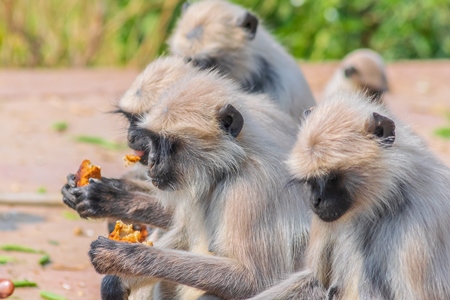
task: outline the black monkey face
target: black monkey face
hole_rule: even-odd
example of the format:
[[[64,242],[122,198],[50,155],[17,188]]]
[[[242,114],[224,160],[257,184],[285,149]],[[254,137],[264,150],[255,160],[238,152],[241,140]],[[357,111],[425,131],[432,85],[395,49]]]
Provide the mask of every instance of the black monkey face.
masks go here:
[[[185,110],[181,110],[185,115],[183,119],[179,118],[180,114],[177,114],[177,118],[171,118],[170,113],[174,113],[178,107],[170,109],[165,108],[162,112],[164,116],[163,126],[158,126],[155,121],[147,126],[143,123],[136,129],[139,137],[148,143],[148,174],[154,186],[161,190],[172,191],[190,188],[190,192],[198,187],[198,191],[203,191],[209,187],[211,183],[224,177],[227,172],[235,172],[243,153],[242,148],[236,144],[236,140],[244,124],[243,116],[230,103],[218,108],[217,115],[204,118],[213,117],[218,126],[191,126],[191,120]],[[153,113],[160,114],[156,108]],[[160,118],[151,116],[152,120]],[[204,125],[212,125],[209,121]],[[201,115],[201,111],[196,116]]]
[[[328,174],[330,175],[319,178],[314,178],[306,180],[307,186],[309,186],[311,193],[310,203],[313,211],[320,219],[326,222],[332,222],[337,220],[345,214],[350,209],[352,202],[350,194],[343,185],[341,176],[334,174]]]
[[[140,120],[141,116],[137,114],[131,113],[118,108],[115,112],[123,115],[129,122],[129,126],[127,131],[127,135],[128,145],[131,149],[135,150],[135,154],[141,157],[139,162],[144,165],[147,165],[148,161],[149,148],[149,142],[148,138],[142,135],[137,125]]]
[[[178,160],[177,159],[176,154],[179,143],[180,142],[175,139],[161,135],[145,129],[140,128],[136,130],[141,140],[147,143],[148,155],[147,160],[148,168],[148,174],[151,179],[153,185],[161,190],[176,190],[179,186],[177,174],[175,166]]]

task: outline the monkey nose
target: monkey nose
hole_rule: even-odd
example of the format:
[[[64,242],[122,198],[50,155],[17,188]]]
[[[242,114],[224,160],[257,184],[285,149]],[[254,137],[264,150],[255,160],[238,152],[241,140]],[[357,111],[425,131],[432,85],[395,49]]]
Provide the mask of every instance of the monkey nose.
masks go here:
[[[320,197],[316,197],[318,198],[314,198],[312,202],[312,205],[316,208],[319,206],[322,200]]]

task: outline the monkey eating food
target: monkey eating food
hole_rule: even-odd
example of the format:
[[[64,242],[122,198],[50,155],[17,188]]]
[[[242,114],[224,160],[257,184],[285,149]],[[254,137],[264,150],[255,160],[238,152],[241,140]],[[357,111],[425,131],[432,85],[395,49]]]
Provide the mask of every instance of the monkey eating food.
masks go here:
[[[129,166],[133,165],[138,162],[139,162],[141,158],[140,156],[128,154],[129,155],[125,155],[123,159],[126,167]]]
[[[121,220],[116,221],[114,230],[109,234],[108,238],[112,240],[123,242],[136,243],[143,243],[149,245],[153,245],[152,242],[144,242],[148,236],[147,230],[145,226],[141,226],[140,230],[135,230],[131,224],[129,225],[123,223]]]
[[[178,294],[173,299],[192,299],[205,293],[227,299],[242,299],[262,291],[284,278],[286,274],[300,269],[309,234],[310,211],[304,202],[297,200],[304,197],[302,187],[289,185],[289,175],[283,162],[293,144],[297,126],[290,116],[278,110],[266,95],[244,93],[235,82],[220,75],[217,71],[193,70],[166,91],[136,128],[139,138],[147,142],[149,152],[147,169],[148,179],[155,188],[151,195],[164,206],[173,208],[175,217],[168,231],[155,243],[155,247],[144,247],[138,244],[118,243],[101,237],[92,243],[89,254],[93,265],[99,273],[112,275],[103,286],[105,290],[113,284],[119,286],[117,279],[124,279],[123,287],[141,287],[144,283],[153,284],[162,280],[180,285],[172,291]]]

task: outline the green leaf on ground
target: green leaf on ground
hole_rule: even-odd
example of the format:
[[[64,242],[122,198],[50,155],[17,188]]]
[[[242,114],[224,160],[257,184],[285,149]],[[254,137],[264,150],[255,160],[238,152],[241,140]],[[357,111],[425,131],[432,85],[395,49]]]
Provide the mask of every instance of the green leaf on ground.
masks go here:
[[[52,129],[58,132],[63,132],[67,130],[68,129],[68,125],[67,123],[63,121],[58,121],[60,122],[56,122],[52,124]]]
[[[40,194],[46,194],[47,192],[47,191],[46,187],[42,186],[41,186],[37,189],[37,193]]]
[[[74,137],[75,142],[86,143],[97,145],[109,150],[116,150],[114,151],[122,150],[127,148],[127,145],[122,143],[113,142],[100,137],[92,136],[79,135]]]
[[[26,280],[23,280],[19,281],[13,281],[14,286],[15,288],[28,287],[37,287],[37,283]]]
[[[0,250],[7,251],[23,252],[28,253],[32,253],[45,254],[45,252],[41,250],[38,250],[31,248],[15,244],[2,244],[4,245],[0,245]]]
[[[440,138],[450,139],[450,127],[442,127],[434,130],[434,134],[437,136],[442,137]]]
[[[58,241],[54,240],[48,240],[48,243],[52,245],[59,246],[60,243]]]
[[[0,264],[5,264],[9,262],[11,262],[15,260],[13,257],[8,256],[0,255]]]
[[[62,296],[51,292],[45,291],[40,291],[40,295],[43,299],[52,300],[66,300],[68,299]]]
[[[79,220],[80,218],[80,216],[76,213],[72,211],[64,211],[63,213],[63,217],[68,220]]]
[[[44,266],[50,263],[50,261],[51,263],[50,258],[48,254],[46,254],[39,259],[39,264],[43,266]]]

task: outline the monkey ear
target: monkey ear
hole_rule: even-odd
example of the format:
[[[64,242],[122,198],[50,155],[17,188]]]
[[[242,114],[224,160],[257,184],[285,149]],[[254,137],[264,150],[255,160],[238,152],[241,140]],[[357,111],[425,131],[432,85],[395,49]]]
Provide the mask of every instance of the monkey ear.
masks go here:
[[[375,134],[374,135],[381,140],[380,141],[381,146],[387,148],[392,146],[395,140],[395,125],[394,121],[375,112],[374,111],[372,121],[368,128],[369,133]]]
[[[303,113],[303,117],[306,118],[307,118],[315,107],[311,107],[311,108],[304,111]]]
[[[243,126],[244,122],[244,120],[240,112],[236,110],[236,108],[230,104],[229,104],[220,109],[218,117],[220,122],[223,129],[223,130],[227,132],[234,137],[238,136]]]
[[[306,110],[303,112],[303,117],[306,118],[308,117],[312,110],[310,109]]]
[[[353,66],[349,66],[344,69],[344,74],[346,78],[350,78],[353,75],[358,73],[358,70]]]
[[[182,8],[181,9],[183,15],[187,10],[190,5],[191,4],[187,1],[182,4]]]
[[[247,31],[248,37],[249,40],[253,40],[256,34],[257,29],[258,25],[259,22],[257,17],[254,15],[248,12],[246,12],[246,14],[242,20],[239,25],[241,27],[245,30]]]

